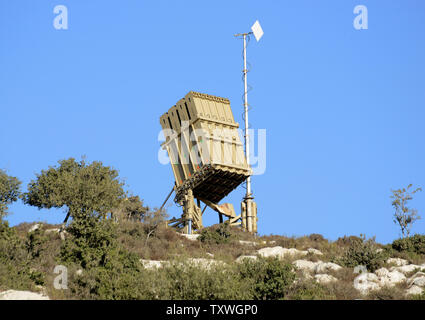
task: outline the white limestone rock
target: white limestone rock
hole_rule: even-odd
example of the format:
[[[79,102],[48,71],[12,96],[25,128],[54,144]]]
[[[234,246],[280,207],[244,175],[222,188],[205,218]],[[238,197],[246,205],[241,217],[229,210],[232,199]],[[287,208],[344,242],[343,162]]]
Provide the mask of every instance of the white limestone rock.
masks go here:
[[[295,256],[299,255],[302,256],[307,255],[308,251],[301,251],[297,249],[293,248],[288,249],[280,246],[275,246],[277,247],[268,247],[260,249],[257,252],[260,256],[265,257],[274,257],[283,258],[286,256]]]
[[[40,224],[36,223],[38,224],[33,225],[29,230],[28,232],[31,233],[29,232],[33,232],[41,228],[41,224]]]
[[[338,281],[338,279],[331,275],[325,274],[316,274],[314,277],[317,282],[321,284],[327,284],[329,283]]]
[[[402,273],[396,270],[390,271],[386,268],[381,268],[377,270],[376,269],[375,274],[378,276],[381,286],[388,286],[390,287],[402,282],[406,280],[406,276]]]
[[[422,294],[422,293],[424,289],[418,286],[414,285],[413,286],[406,290],[406,295],[415,295]]]
[[[380,289],[381,287],[379,279],[377,275],[373,273],[362,273],[354,279],[354,288],[360,292],[362,294],[367,294],[371,291]]]
[[[387,259],[386,263],[389,264],[393,264],[397,266],[402,266],[407,265],[409,264],[407,260],[399,258],[390,258],[388,259]]]
[[[420,270],[421,268],[420,266],[412,264],[408,264],[410,265],[405,265],[397,267],[392,267],[391,266],[390,271],[398,271],[404,274],[407,274],[412,272],[418,269]]]
[[[59,233],[61,229],[59,228],[53,228],[51,229],[47,229],[46,228],[45,233]]]
[[[7,290],[9,291],[0,292],[0,300],[50,300],[48,296],[44,295],[44,294],[27,291]]]
[[[309,248],[308,247],[307,252],[314,255],[318,255],[320,256],[324,254],[321,251],[314,248]]]
[[[330,262],[319,262],[315,267],[315,273],[320,274],[326,273],[330,271],[337,271],[343,268],[337,264]]]
[[[298,256],[296,255],[304,256],[308,254],[308,251],[304,250],[300,250],[293,248],[289,248],[291,249],[287,249],[288,254],[291,256]]]
[[[52,229],[47,229],[46,228],[45,233],[49,234],[50,233],[56,233],[60,235],[61,240],[65,240],[68,235],[69,235],[67,231],[62,229],[63,228],[50,228]]]
[[[207,270],[211,269],[211,267],[216,266],[222,266],[222,267],[226,266],[226,263],[217,260],[201,258],[190,258],[186,260],[186,264],[192,266],[194,266]],[[141,262],[146,269],[157,269],[163,267],[170,266],[171,262],[169,261],[157,260],[148,260],[140,259],[139,261]]]
[[[311,272],[312,272],[315,270],[316,266],[317,263],[311,261],[305,260],[301,260],[301,259],[293,262],[293,265],[298,269],[302,271]]]
[[[260,256],[265,257],[277,257],[282,258],[287,253],[287,249],[279,246],[275,246],[277,247],[268,247],[260,249],[257,251]]]
[[[408,286],[410,287],[412,286],[425,287],[425,273],[421,272],[417,272],[417,273],[410,278],[409,278],[408,282]]]
[[[276,244],[276,241],[272,240],[270,241],[261,241],[261,244],[265,244],[270,245]]]
[[[425,276],[423,276],[415,278],[412,282],[412,284],[423,288],[425,287]]]
[[[177,233],[180,235],[188,239],[188,240],[195,241],[199,238],[200,234],[189,234]]]
[[[239,243],[244,245],[248,245],[255,246],[259,244],[257,242],[249,241],[239,240]]]
[[[154,269],[161,268],[165,262],[166,261],[154,260],[150,260],[140,259],[139,261],[141,262],[146,269]]]
[[[205,270],[209,270],[213,267],[219,266],[221,267],[225,267],[226,265],[226,263],[217,260],[200,258],[190,258],[186,261],[188,261],[190,265],[194,265],[199,267]]]
[[[406,280],[406,276],[400,272],[396,271],[391,271],[385,276],[380,277],[379,279],[382,286],[390,286],[390,287],[403,282]]]
[[[386,277],[389,273],[390,271],[386,268],[382,267],[384,268],[377,269],[375,272],[375,274],[379,277]]]

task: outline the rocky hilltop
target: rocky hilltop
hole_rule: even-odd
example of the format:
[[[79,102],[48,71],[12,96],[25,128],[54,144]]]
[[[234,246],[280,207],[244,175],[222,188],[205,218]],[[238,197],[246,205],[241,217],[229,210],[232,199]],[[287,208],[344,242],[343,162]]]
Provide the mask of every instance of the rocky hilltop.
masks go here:
[[[3,226],[3,238],[7,230],[9,242],[0,241],[3,248],[1,259],[5,262],[0,267],[0,300],[89,299],[417,299],[425,298],[425,255],[422,247],[424,236],[417,235],[384,246],[364,237],[345,236],[331,242],[316,234],[302,237],[268,236],[255,236],[225,225],[217,225],[204,229],[200,234],[184,235],[170,228],[158,227],[153,233],[144,223],[125,221],[98,225],[81,241],[72,229],[64,230],[57,226],[39,223],[23,224],[13,228]],[[66,282],[61,278],[64,274],[58,271],[58,264],[66,270]],[[18,256],[14,264],[6,260]]]

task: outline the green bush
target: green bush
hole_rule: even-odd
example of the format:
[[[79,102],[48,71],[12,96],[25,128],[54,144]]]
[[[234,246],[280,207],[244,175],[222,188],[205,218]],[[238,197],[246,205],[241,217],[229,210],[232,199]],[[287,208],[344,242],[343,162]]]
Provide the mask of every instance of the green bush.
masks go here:
[[[108,262],[110,250],[117,248],[117,228],[113,221],[109,220],[99,219],[93,216],[89,216],[83,219],[74,219],[67,230],[70,233],[71,237],[67,238],[61,248],[60,257],[61,261],[71,263],[76,263],[80,265],[84,268],[88,268],[100,266],[104,266]]]
[[[162,270],[158,271],[163,274],[162,283],[158,283],[159,286],[157,290],[162,299],[193,300],[222,300],[249,299],[253,298],[250,288],[250,284],[239,276],[235,269],[229,266],[213,265],[209,266],[208,270],[187,262],[176,261]]]
[[[144,269],[137,256],[122,250],[113,250],[109,262],[105,265],[83,270],[82,275],[73,275],[69,285],[71,297],[81,299],[156,299],[179,300],[220,300],[283,299],[286,293],[293,282],[295,275],[292,271],[292,266],[275,259],[262,259],[252,262],[248,261],[238,265],[212,265],[205,269],[185,260],[175,260],[161,268],[152,270]]]
[[[373,272],[384,265],[384,263],[386,256],[385,252],[378,252],[379,247],[377,245],[374,238],[366,240],[364,236],[360,238],[351,238],[349,246],[341,258],[335,259],[335,262],[342,264],[343,266],[353,268],[360,265],[365,267],[371,272]]]
[[[417,234],[416,235],[409,237],[396,240],[392,243],[392,248],[397,251],[400,252],[407,252],[419,254],[425,254],[425,235],[421,235]]]
[[[15,229],[10,227],[7,222],[0,219],[0,291],[9,289],[24,290],[35,290],[35,285],[44,284],[44,278],[42,274],[31,267],[31,258],[25,245],[25,241],[19,237]]]
[[[227,223],[223,223],[216,226],[215,226],[208,228],[203,229],[199,237],[199,240],[204,243],[210,243],[221,244],[230,242],[233,238],[234,238],[229,226]]]
[[[74,274],[72,279],[69,283],[71,297],[82,299],[112,299],[116,300],[125,299],[151,299],[184,300],[249,299],[253,297],[248,282],[241,279],[236,272],[234,267],[211,266],[208,271],[187,261],[177,260],[159,269],[149,270],[143,268],[136,255],[123,251],[116,251],[117,254],[112,257],[107,265],[83,270],[81,275]]]
[[[128,252],[124,250],[116,249],[111,249],[108,253],[108,260],[104,265],[94,266],[82,270],[82,275],[77,275],[74,271],[70,282],[68,282],[71,296],[80,299],[122,300],[135,299],[147,299],[151,298],[146,289],[149,285],[142,266],[137,255]],[[75,271],[76,267],[71,267],[71,270]]]
[[[139,260],[139,256],[126,250],[117,240],[118,230],[116,223],[111,220],[99,219],[93,216],[89,216],[84,219],[75,219],[67,229],[71,236],[63,243],[60,253],[60,261],[74,271],[69,286],[71,296],[81,299],[111,299],[115,300],[128,299],[144,299],[149,298],[147,289],[146,273]],[[82,274],[78,275],[74,272],[81,268]]]
[[[25,241],[25,246],[32,259],[39,258],[42,253],[44,249],[44,245],[47,241],[47,237],[45,236],[44,231],[40,228],[39,228],[34,231],[28,233],[26,243]]]
[[[270,259],[261,258],[255,261],[246,259],[239,266],[239,272],[241,279],[250,283],[254,299],[263,300],[272,300],[283,299],[288,291],[289,288],[292,284],[296,276],[294,272],[293,267],[290,263],[283,262],[276,258]]]
[[[314,234],[310,234],[308,237],[311,241],[316,242],[327,242],[327,240],[322,236],[324,235],[318,234],[313,233]]]
[[[155,289],[150,293],[156,292],[157,298],[164,299],[217,300],[274,299],[283,299],[290,286],[293,282],[295,278],[292,265],[283,262],[277,259],[260,259],[256,261],[246,260],[239,264],[231,266],[213,265],[206,269],[201,268],[186,261],[177,261],[157,271],[157,280],[155,285]]]

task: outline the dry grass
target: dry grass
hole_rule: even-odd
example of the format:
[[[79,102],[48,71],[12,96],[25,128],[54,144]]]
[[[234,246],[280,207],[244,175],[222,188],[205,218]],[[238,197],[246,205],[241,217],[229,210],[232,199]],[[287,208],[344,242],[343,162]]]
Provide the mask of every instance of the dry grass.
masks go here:
[[[366,296],[366,299],[371,300],[406,300],[405,289],[406,289],[404,285],[399,286],[388,287],[388,286],[382,288],[378,290],[372,291]]]

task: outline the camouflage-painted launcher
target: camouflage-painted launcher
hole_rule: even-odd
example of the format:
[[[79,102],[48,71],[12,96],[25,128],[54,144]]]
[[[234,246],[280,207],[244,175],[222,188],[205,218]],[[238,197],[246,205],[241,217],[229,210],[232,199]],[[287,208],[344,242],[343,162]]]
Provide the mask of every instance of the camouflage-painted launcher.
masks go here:
[[[229,100],[227,99],[191,91],[166,113],[161,116],[160,120],[166,139],[162,145],[168,152],[172,166],[175,179],[177,200],[182,191],[188,188],[192,188],[194,197],[208,200],[217,203],[239,185],[251,174],[251,170],[248,166],[244,154],[244,150],[237,130],[239,126],[234,120]]]
[[[187,191],[191,190],[190,196],[202,201],[220,213],[217,203],[243,182],[253,172],[247,163],[238,130],[239,125],[235,122],[229,99],[191,91],[160,117],[160,121],[166,141],[161,146],[167,150],[171,163],[175,179],[175,201],[183,205],[187,199]],[[227,210],[223,207],[223,214],[235,221],[236,216],[234,210]],[[229,211],[233,211],[231,215]]]

